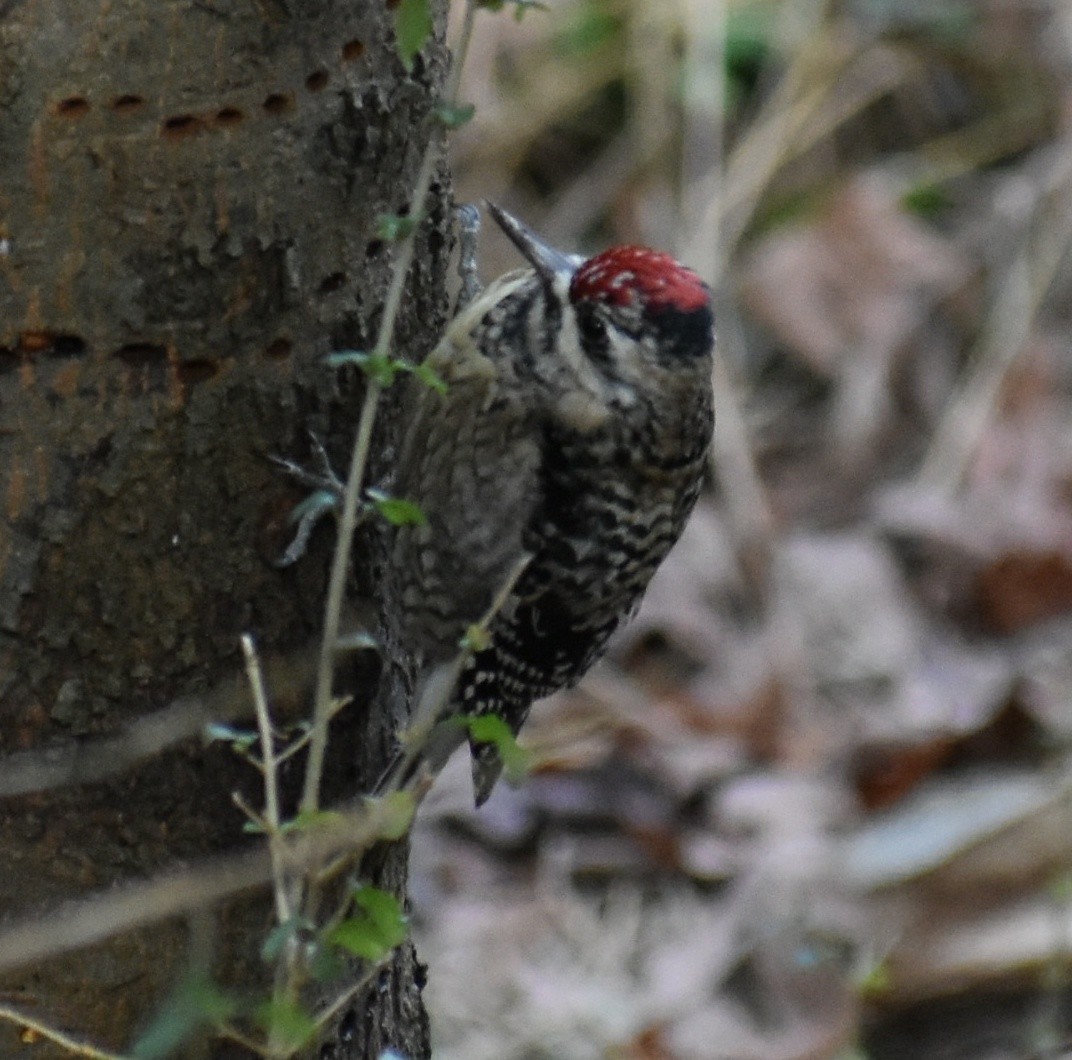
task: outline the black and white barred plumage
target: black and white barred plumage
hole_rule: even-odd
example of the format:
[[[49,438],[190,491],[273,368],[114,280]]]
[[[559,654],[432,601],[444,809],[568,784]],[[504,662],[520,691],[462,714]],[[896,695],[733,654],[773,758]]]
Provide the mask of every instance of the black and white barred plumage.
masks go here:
[[[413,379],[407,386],[404,436],[399,445],[392,492],[421,506],[428,524],[397,528],[387,556],[397,634],[416,652],[424,674],[454,658],[465,630],[482,616],[524,556],[529,560],[489,627],[489,646],[475,653],[462,673],[445,713],[498,714],[516,734],[535,700],[575,683],[601,655],[611,634],[635,609],[653,573],[676,540],[697,498],[712,430],[711,360],[713,325],[709,291],[699,278],[667,255],[637,247],[617,247],[585,261],[547,248],[513,218],[492,207],[495,218],[533,266],[498,279],[457,316],[427,362],[448,387],[444,395]],[[493,744],[473,746],[473,770],[477,804],[487,799],[502,768]]]

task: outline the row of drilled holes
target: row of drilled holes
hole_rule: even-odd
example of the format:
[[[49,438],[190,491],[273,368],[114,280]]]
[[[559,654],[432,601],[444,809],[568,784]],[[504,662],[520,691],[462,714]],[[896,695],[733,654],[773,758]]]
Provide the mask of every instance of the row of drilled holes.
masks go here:
[[[6,370],[23,359],[40,354],[56,357],[77,358],[86,354],[87,346],[84,340],[76,335],[43,331],[27,331],[20,334],[15,348],[0,346],[0,371]],[[112,355],[121,360],[144,362],[153,358],[166,359],[166,351],[163,346],[137,343],[122,347]],[[328,275],[319,283],[318,294],[325,295],[335,292],[343,288],[347,281],[346,273],[339,271]],[[264,355],[272,359],[282,359],[290,355],[293,342],[283,337],[274,340],[265,347]],[[382,240],[373,240],[368,244],[367,253],[371,257],[379,253],[383,245]]]
[[[17,348],[0,347],[0,374],[10,371],[32,356],[44,354],[60,358],[79,358],[87,352],[87,343],[80,336],[37,331],[21,333]],[[167,348],[159,344],[143,343],[131,343],[118,348],[111,356],[131,370],[138,371],[167,368],[169,361]],[[178,363],[176,370],[180,381],[186,384],[195,384],[211,378],[218,372],[219,364],[211,359],[193,359]],[[293,345],[290,339],[279,336],[263,350],[265,357],[276,360],[284,359],[291,354]]]
[[[223,107],[209,118],[191,114],[176,115],[165,119],[161,126],[161,134],[174,138],[182,137],[214,126],[224,127],[237,125],[245,119],[245,114],[235,106]],[[88,114],[91,108],[89,100],[81,96],[73,96],[60,100],[53,110],[58,117],[78,120]],[[273,116],[280,116],[294,108],[294,96],[286,93],[271,93],[263,100],[262,109]],[[125,115],[138,111],[146,103],[142,97],[125,93],[113,100],[109,107],[114,113]],[[317,93],[327,87],[330,77],[328,71],[322,69],[313,72],[305,79],[305,87],[310,92]],[[343,62],[354,62],[364,54],[365,46],[359,39],[346,42],[340,50]]]

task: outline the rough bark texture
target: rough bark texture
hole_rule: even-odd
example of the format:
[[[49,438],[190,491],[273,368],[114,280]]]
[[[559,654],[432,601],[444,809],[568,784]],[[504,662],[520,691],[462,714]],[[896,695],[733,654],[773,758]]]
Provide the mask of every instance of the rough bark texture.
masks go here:
[[[180,695],[209,691],[238,670],[238,634],[253,631],[266,657],[315,644],[332,534],[322,529],[303,563],[283,573],[271,564],[285,540],[285,516],[301,495],[271,468],[266,454],[302,455],[307,427],[324,437],[343,465],[355,419],[356,386],[331,376],[318,359],[332,349],[368,346],[375,332],[393,251],[376,236],[376,215],[406,208],[446,60],[440,44],[430,46],[407,75],[396,58],[388,6],[306,0],[66,3],[57,0],[9,0],[0,7],[0,651],[0,747],[5,755],[68,747],[114,733]],[[0,915],[9,920],[44,911],[69,898],[232,848],[242,841],[232,790],[260,802],[255,775],[226,750],[191,742],[102,781],[0,802]],[[166,995],[183,968],[186,927],[174,923],[138,931],[3,977],[0,992],[33,1012],[110,1048],[123,1048]],[[406,949],[370,996],[357,1001],[319,1052],[326,1058],[374,1057],[388,1044],[411,1058],[428,1054],[414,954]],[[393,659],[375,709],[355,708],[335,726],[329,784],[351,794],[378,770],[404,700],[406,659]],[[417,355],[430,347],[442,322],[447,188],[432,190],[398,333],[398,349]],[[218,916],[217,964],[225,982],[263,974],[255,955],[269,919],[260,899],[230,903]],[[380,883],[405,892],[405,851],[399,848],[380,862]],[[0,1024],[0,1055],[17,1055],[17,1030]],[[206,1055],[242,1055],[213,1044]],[[64,1055],[40,1044],[34,1056]]]

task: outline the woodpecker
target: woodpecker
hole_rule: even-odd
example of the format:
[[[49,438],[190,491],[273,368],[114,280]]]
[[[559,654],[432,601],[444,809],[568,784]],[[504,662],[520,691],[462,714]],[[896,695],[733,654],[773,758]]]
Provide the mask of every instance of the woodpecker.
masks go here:
[[[639,246],[618,246],[586,259],[551,248],[506,211],[488,203],[490,213],[529,265],[502,276],[460,310],[425,363],[446,386],[435,390],[414,377],[406,380],[391,492],[420,506],[425,522],[393,528],[386,555],[392,630],[416,653],[420,672],[427,674],[459,655],[459,644],[468,626],[480,620],[505,586],[508,590],[487,626],[487,641],[468,657],[443,703],[441,719],[496,713],[516,735],[535,700],[575,684],[603,653],[611,634],[634,613],[656,568],[676,541],[700,491],[713,425],[711,374],[714,336],[711,292],[698,276],[666,254]],[[488,798],[503,767],[493,743],[472,743],[473,784],[478,807]],[[465,736],[455,721],[456,740],[440,741],[436,767]]]

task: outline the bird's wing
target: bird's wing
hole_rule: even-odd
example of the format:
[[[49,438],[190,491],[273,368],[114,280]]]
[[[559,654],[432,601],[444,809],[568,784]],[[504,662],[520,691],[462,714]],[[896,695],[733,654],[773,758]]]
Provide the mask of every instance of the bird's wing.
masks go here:
[[[422,525],[401,527],[395,532],[390,572],[403,622],[403,633],[432,663],[453,657],[468,626],[481,619],[524,554],[523,534],[540,502],[539,468],[540,448],[532,411],[521,391],[501,386],[497,368],[488,359],[470,350],[451,358],[439,348],[434,368],[448,388],[444,394],[411,380],[409,417],[400,449],[393,493],[420,506],[426,521]]]

